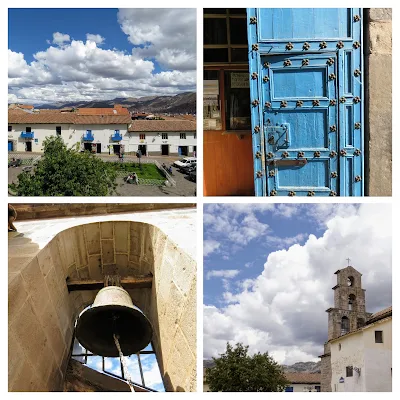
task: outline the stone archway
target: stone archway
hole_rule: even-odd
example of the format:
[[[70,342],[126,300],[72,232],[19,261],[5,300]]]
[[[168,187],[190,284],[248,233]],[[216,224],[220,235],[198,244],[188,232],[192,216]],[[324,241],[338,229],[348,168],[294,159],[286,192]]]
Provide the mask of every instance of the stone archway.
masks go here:
[[[84,308],[93,301],[98,290],[82,290],[68,291],[68,283],[91,280],[101,281],[105,275],[117,273],[123,278],[152,274],[153,278],[151,288],[137,288],[128,290],[135,304],[144,311],[154,327],[153,343],[166,391],[195,391],[196,379],[196,263],[158,228],[142,222],[120,221],[108,221],[75,226],[60,232],[40,250],[36,244],[19,237],[11,239],[9,243],[9,391],[61,391],[69,358],[75,319]]]

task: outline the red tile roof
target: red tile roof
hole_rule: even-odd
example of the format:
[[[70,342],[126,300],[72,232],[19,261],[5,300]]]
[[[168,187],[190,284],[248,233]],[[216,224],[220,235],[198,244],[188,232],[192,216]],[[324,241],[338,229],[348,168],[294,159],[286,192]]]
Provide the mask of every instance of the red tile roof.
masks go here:
[[[182,120],[145,120],[133,120],[128,130],[131,132],[179,132],[196,131],[196,123],[192,121]]]
[[[12,110],[8,110],[8,124],[53,124],[60,123],[73,124],[74,114],[70,113],[50,112],[50,109],[43,112],[35,113],[29,113],[20,111]]]
[[[121,106],[117,106],[113,108],[80,108],[75,112],[79,115],[130,115],[128,109]]]
[[[320,384],[321,382],[321,374],[317,373],[314,374],[310,373],[285,373],[285,378],[293,384],[299,383],[312,384]]]
[[[369,324],[377,321],[381,319],[383,319],[387,317],[392,316],[392,306],[390,306],[371,315],[368,319],[366,323],[367,324]]]
[[[129,113],[126,115],[100,115],[96,114],[92,115],[83,115],[73,112],[62,112],[59,110],[40,110],[39,112],[31,113],[24,112],[20,110],[8,109],[8,123],[11,124],[83,124],[97,124],[101,125],[118,124],[131,124],[131,119]]]
[[[131,124],[131,119],[130,115],[76,115],[74,119],[74,124],[99,124],[103,125],[108,124]]]
[[[18,106],[19,108],[26,109],[30,109],[30,110],[34,109],[34,106],[32,105],[22,105],[22,104]]]

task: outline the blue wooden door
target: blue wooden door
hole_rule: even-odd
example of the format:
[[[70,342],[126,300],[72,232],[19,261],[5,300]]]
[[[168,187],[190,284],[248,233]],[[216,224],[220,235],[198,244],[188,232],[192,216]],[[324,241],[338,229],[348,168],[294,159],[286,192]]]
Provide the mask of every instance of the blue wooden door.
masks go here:
[[[363,188],[362,70],[361,29],[361,9],[259,9],[249,8],[248,13],[248,29],[249,57],[255,190],[257,196],[363,196]]]
[[[12,141],[8,141],[8,151],[13,151],[13,142]]]

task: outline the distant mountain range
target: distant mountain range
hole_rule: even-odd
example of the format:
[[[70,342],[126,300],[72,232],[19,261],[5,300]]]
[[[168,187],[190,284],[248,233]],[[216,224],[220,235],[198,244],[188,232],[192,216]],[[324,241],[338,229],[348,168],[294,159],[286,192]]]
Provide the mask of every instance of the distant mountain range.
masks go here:
[[[283,365],[284,372],[291,373],[301,372],[308,373],[320,373],[321,371],[321,363],[320,361],[316,362],[310,362],[298,362],[292,365]],[[206,368],[212,368],[214,365],[214,361],[212,360],[203,360],[203,367]]]
[[[120,104],[126,107],[133,112],[159,113],[184,114],[188,113],[192,114],[196,113],[196,93],[191,92],[184,93],[172,96],[150,96],[138,98],[117,98],[110,100],[75,102],[69,102],[67,103],[59,102],[51,104],[45,104],[34,107],[40,109],[57,109],[74,107],[75,108],[107,108],[111,107],[115,104]]]
[[[288,373],[302,372],[311,373],[320,373],[321,371],[321,363],[320,361],[316,362],[310,362],[298,362],[292,365],[283,365],[284,371]]]

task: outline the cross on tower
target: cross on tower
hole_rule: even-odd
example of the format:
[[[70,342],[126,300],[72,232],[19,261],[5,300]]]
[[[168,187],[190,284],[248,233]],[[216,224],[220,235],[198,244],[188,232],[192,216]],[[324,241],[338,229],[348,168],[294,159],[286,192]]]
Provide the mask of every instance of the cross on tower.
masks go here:
[[[350,266],[350,260],[351,262],[350,258],[345,259],[348,261],[348,266]]]

